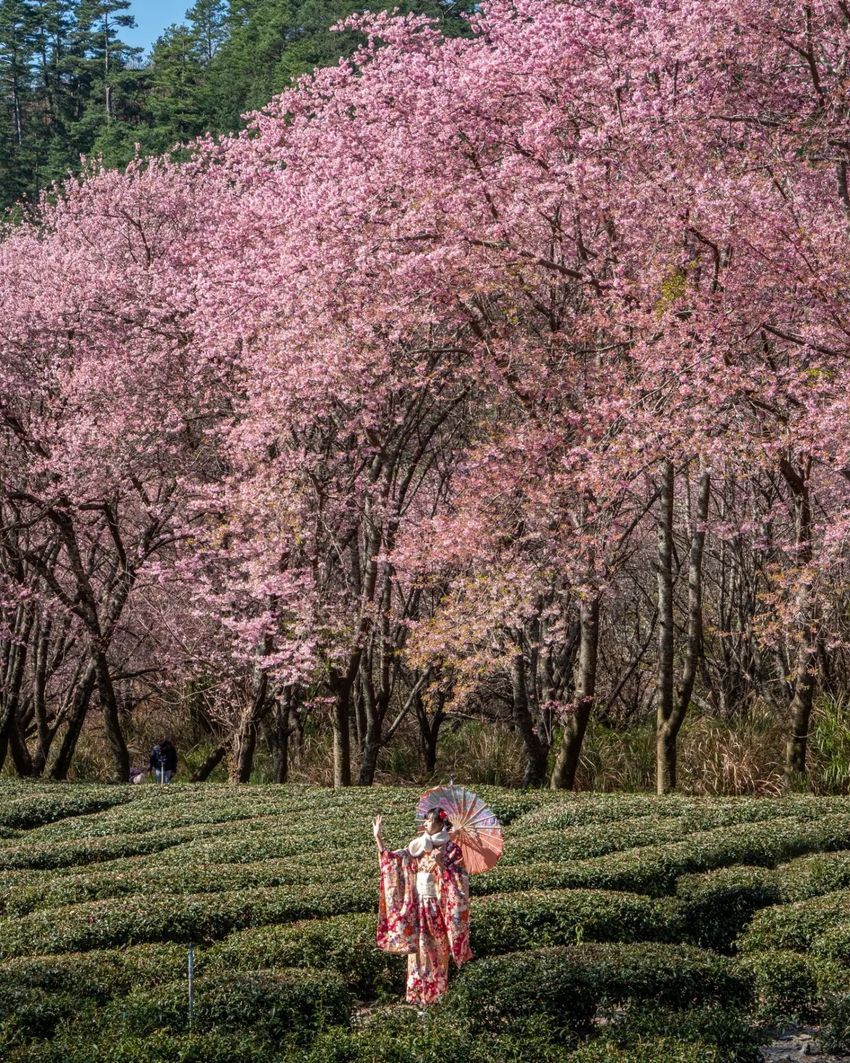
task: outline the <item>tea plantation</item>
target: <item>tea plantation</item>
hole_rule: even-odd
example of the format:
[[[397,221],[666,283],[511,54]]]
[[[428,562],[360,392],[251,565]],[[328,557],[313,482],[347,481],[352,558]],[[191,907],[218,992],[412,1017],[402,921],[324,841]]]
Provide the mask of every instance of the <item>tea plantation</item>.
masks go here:
[[[819,1023],[825,1048],[850,1052],[850,804],[843,798],[699,799],[637,795],[577,795],[480,789],[505,824],[506,852],[497,869],[472,879],[473,962],[455,972],[446,1000],[423,1017],[403,1003],[404,958],[381,954],[374,945],[378,866],[369,821],[382,811],[388,844],[400,847],[413,835],[417,790],[380,788],[334,792],[302,787],[111,787],[0,784],[0,1059],[44,1063],[127,1063],[145,1061],[357,1063],[564,1061],[571,1063],[755,1063],[770,1026],[790,1019]],[[195,955],[195,1001],[190,1029],[186,969],[189,944]]]

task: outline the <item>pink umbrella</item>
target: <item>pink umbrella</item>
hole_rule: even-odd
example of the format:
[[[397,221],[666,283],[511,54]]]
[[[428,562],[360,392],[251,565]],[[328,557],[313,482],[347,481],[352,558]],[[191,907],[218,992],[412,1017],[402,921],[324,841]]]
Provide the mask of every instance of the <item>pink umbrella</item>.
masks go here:
[[[430,812],[443,808],[452,825],[451,838],[460,848],[463,854],[465,868],[471,874],[483,872],[495,866],[503,850],[503,836],[501,824],[495,815],[475,793],[463,787],[452,784],[430,788],[421,795],[417,809],[417,820],[422,824]]]

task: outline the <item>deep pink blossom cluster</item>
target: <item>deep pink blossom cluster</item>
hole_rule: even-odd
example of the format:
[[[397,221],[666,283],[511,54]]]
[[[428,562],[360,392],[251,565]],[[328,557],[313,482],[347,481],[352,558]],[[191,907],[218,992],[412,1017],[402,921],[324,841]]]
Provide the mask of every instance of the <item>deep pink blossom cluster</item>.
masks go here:
[[[3,452],[0,494],[6,563],[0,588],[10,640],[21,639],[25,601],[38,597],[38,623],[69,623],[78,673],[65,717],[46,721],[63,734],[91,661],[91,689],[107,704],[112,673],[131,671],[140,644],[164,672],[215,674],[232,701],[231,682],[266,683],[333,697],[337,783],[350,781],[349,721],[357,691],[364,707],[360,781],[368,781],[401,697],[443,669],[464,693],[518,654],[516,632],[537,617],[539,646],[565,646],[575,601],[616,602],[630,557],[652,548],[663,466],[683,484],[695,468],[709,472],[715,493],[732,480],[750,501],[748,515],[712,504],[708,532],[775,552],[764,638],[804,647],[795,667],[811,672],[816,625],[826,626],[845,555],[850,497],[848,258],[850,129],[847,9],[838,0],[492,0],[472,20],[469,38],[446,40],[424,17],[359,16],[347,21],[368,39],[351,61],[314,73],[252,116],[243,135],[195,144],[190,162],[140,161],[123,174],[97,173],[67,186],[34,223],[10,228],[2,244],[0,370]],[[761,482],[778,484],[768,505],[758,502]],[[574,694],[564,688],[546,703],[571,705]]]

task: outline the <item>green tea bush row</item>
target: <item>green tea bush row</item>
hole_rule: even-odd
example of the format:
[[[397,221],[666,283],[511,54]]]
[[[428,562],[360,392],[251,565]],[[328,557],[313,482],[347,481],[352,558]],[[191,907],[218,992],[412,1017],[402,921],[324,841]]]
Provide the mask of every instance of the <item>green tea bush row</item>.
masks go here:
[[[118,834],[52,841],[38,842],[26,837],[17,844],[0,848],[0,870],[56,869],[106,861],[131,855],[147,855],[161,852],[184,841],[191,841],[202,833],[215,834],[217,825],[193,826],[164,829],[144,833]]]
[[[678,910],[672,902],[655,900],[635,894],[573,890],[493,896],[475,901],[472,912],[472,948],[476,957],[543,946],[573,944],[579,941],[613,941],[658,940],[674,942],[680,933]],[[253,967],[261,963],[274,966],[324,966],[342,973],[359,996],[372,997],[402,990],[405,958],[388,956],[377,949],[375,939],[376,915],[356,913],[328,919],[252,928],[231,935],[204,952],[203,968],[213,970]]]
[[[336,972],[302,968],[297,970],[284,969],[224,972],[198,976],[196,985],[193,1028],[199,1031],[218,1029],[225,1031],[250,1029],[258,1039],[284,1043],[288,1041],[303,1044],[320,1028],[348,1023],[354,999],[343,979]],[[102,1027],[120,1029],[139,1036],[154,1036],[160,1031],[186,1032],[188,1021],[187,989],[184,982],[174,982],[152,989],[134,989],[125,996],[115,998],[101,1013],[99,1021]]]
[[[212,894],[172,895],[162,897],[133,894],[117,903],[112,899],[35,912],[17,919],[11,918],[0,920],[0,958],[45,953],[81,951],[112,948],[127,944],[162,941],[199,942],[219,939],[236,928],[375,909],[375,885],[339,884],[330,890],[322,883],[306,887],[257,888]]]
[[[595,1042],[581,1048],[567,1057],[570,1063],[662,1063],[725,1063],[728,1058],[719,1046],[701,1042],[682,1042],[676,1038],[649,1038],[627,1048],[620,1048],[606,1041]]]
[[[765,1023],[778,1024],[789,1022],[819,1022],[822,1018],[824,1001],[834,992],[850,985],[850,971],[833,962],[793,951],[776,949],[754,952],[739,957],[735,962],[735,969],[744,978],[749,979],[754,994],[756,1018]]]
[[[197,977],[191,1028],[200,1032],[250,1030],[257,1041],[283,1045],[305,1045],[319,1029],[348,1023],[354,998],[341,977],[333,972],[304,968],[294,971],[281,967],[271,971],[260,968],[253,971],[221,972]],[[85,1040],[97,1039],[98,1031],[121,1031],[133,1037],[147,1037],[153,1045],[188,1031],[188,997],[185,979],[168,981],[158,985],[132,986],[127,993],[115,995],[99,1010],[85,1006],[79,995],[28,988],[11,992],[0,1027],[1,1044],[6,1054],[33,1041],[52,1039],[60,1025],[81,1027],[80,1019],[85,1019]],[[113,1060],[112,1051],[103,1058]]]
[[[519,835],[512,838],[511,843],[506,849],[500,866],[512,866],[520,862],[548,859],[563,862],[581,860],[666,841],[679,841],[685,832],[677,817],[647,817],[586,824],[569,828],[537,832],[520,831]]]
[[[845,922],[831,925],[818,933],[812,938],[810,948],[813,954],[823,959],[833,960],[850,969],[850,923]]]
[[[125,993],[141,984],[149,986],[177,980],[186,974],[187,948],[173,943],[157,943],[134,946],[123,949],[22,957],[4,961],[0,967],[0,1021],[8,1022],[15,1014],[13,990],[32,990],[56,995],[71,994],[80,1002],[103,1004],[117,994]]]
[[[780,949],[804,952],[809,950],[815,938],[834,928],[846,925],[850,904],[850,890],[841,890],[792,904],[774,906],[758,911],[740,937],[738,943],[742,953]]]
[[[806,795],[790,795],[780,798],[701,798],[672,794],[663,796],[615,793],[611,794],[574,794],[559,802],[538,806],[521,818],[519,825],[523,830],[541,831],[567,828],[593,823],[625,820],[634,817],[681,817],[688,828],[708,828],[739,823],[767,821],[782,817],[815,818],[846,809],[846,799],[839,797],[831,798]]]
[[[538,1031],[526,1029],[524,1036],[495,1035],[488,1031],[475,1032],[441,1007],[419,1017],[413,1008],[399,1006],[375,1010],[357,1029],[337,1027],[319,1035],[306,1053],[290,1063],[446,1063],[449,1059],[470,1063],[565,1063],[564,1046],[552,1043],[542,1023]]]
[[[689,940],[711,948],[725,950],[730,949],[738,935],[749,923],[755,912],[763,908],[816,897],[850,886],[850,852],[827,852],[798,858],[773,869],[741,865],[719,868],[708,872],[681,876],[678,880],[676,890]]]
[[[31,987],[8,986],[4,990],[4,997],[0,1019],[0,1058],[6,1059],[12,1051],[34,1040],[42,1040],[52,1037],[58,1025],[79,1013],[81,1002],[76,993],[70,992],[59,993]]]
[[[721,951],[730,951],[735,940],[743,928],[747,926],[756,911],[779,901],[779,891],[775,872],[769,868],[735,865],[701,873],[681,876],[677,882],[677,896],[685,937],[695,944]]]
[[[598,890],[547,890],[498,895],[477,899],[472,906],[472,947],[477,957],[544,946],[574,944],[581,941],[622,942],[651,940],[673,942],[681,939],[682,929],[678,908],[671,901],[654,899],[634,893]]]
[[[570,1041],[580,1034],[589,1032],[591,1020],[598,1005],[638,1000],[683,1007],[698,1002],[722,1002],[724,1007],[748,1004],[752,990],[723,957],[690,947],[646,942],[639,944],[608,944],[594,943],[513,953],[480,960],[461,969],[445,1005],[475,1030],[515,1030],[527,1022],[546,1021],[555,1040]]]
[[[116,805],[123,805],[131,798],[128,788],[106,787],[52,787],[43,791],[31,790],[27,787],[8,787],[0,783],[0,794],[4,795],[0,809],[0,827],[26,829],[69,817],[91,815]]]
[[[642,1038],[635,1044],[623,1048],[606,1038],[595,1039],[571,1052],[549,1039],[546,1024],[530,1022],[526,1036],[495,1035],[487,1031],[473,1033],[461,1022],[453,1021],[442,1009],[437,1016],[419,1019],[407,1009],[388,1009],[387,1013],[375,1013],[363,1028],[355,1030],[334,1029],[320,1035],[298,1063],[444,1063],[448,1060],[462,1060],[466,1063],[734,1063],[748,1063],[750,1056],[736,1055],[709,1042],[683,1041],[674,1035]]]
[[[348,914],[317,920],[301,921],[285,925],[271,925],[239,931],[212,945],[203,955],[200,966],[207,971],[221,971],[252,968],[261,965],[276,967],[320,967],[338,972],[359,998],[371,998],[403,992],[407,957],[387,954],[376,947],[376,915],[371,912]]]
[[[850,1054],[850,992],[845,984],[841,991],[834,993],[827,997],[822,1007],[822,1024],[820,1032],[820,1040],[823,1050],[830,1053],[843,1054]]]
[[[250,1032],[224,1032],[217,1030],[194,1033],[169,1034],[153,1041],[147,1037],[127,1034],[120,1030],[99,1031],[81,1023],[59,1028],[50,1040],[22,1047],[7,1056],[9,1063],[132,1063],[149,1060],[158,1063],[264,1063],[281,1063],[281,1053],[266,1042],[261,1042]]]
[[[502,892],[539,888],[575,888],[625,890],[660,896],[674,893],[678,879],[683,875],[738,864],[752,864],[771,867],[794,856],[824,849],[850,848],[850,813],[826,815],[821,820],[789,819],[723,827],[690,835],[687,840],[660,845],[643,846],[584,860],[561,863],[554,859],[512,865],[507,860],[486,875],[472,879],[471,890],[479,893]]]
[[[807,899],[838,890],[850,888],[850,852],[832,851],[834,852],[822,852],[799,858],[776,868],[774,873],[780,902],[787,903]]]
[[[338,840],[326,835],[320,841],[328,850],[306,847],[285,836],[264,834],[224,842],[215,834],[191,841],[175,840],[174,835],[160,832],[145,836],[120,836],[96,845],[95,853],[88,844],[63,849],[58,843],[46,854],[22,848],[18,862],[38,863],[68,861],[83,855],[87,861],[141,846],[148,850],[140,856],[108,860],[89,873],[65,870],[65,878],[5,879],[5,910],[23,914],[40,907],[153,890],[158,892],[219,890],[242,885],[275,885],[347,875],[358,877],[375,874],[374,852],[368,841],[351,848],[348,833]],[[639,847],[580,862],[574,858],[585,844],[555,849],[551,860],[513,864],[508,858],[487,876],[472,879],[473,893],[548,888],[595,888],[632,890],[656,895],[671,892],[683,867],[726,861],[730,844],[740,851],[741,838],[730,839],[727,828],[692,836],[689,842]],[[335,853],[330,873],[315,861],[315,853],[325,851]],[[212,863],[233,862],[234,856],[242,858],[241,866],[193,870]],[[786,849],[796,840],[789,831],[783,843]],[[287,848],[298,850],[288,856],[274,855]],[[175,842],[167,849],[156,848],[168,840]],[[617,843],[613,836],[605,841],[606,848]]]
[[[287,860],[270,860],[248,865],[212,864],[159,864],[155,854],[142,863],[116,870],[100,870],[59,876],[41,871],[32,876],[0,880],[0,913],[9,916],[21,916],[38,910],[126,896],[222,892],[255,887],[297,886],[324,883],[377,881],[377,862],[373,851],[368,858],[338,859],[326,867],[315,861],[293,864]]]
[[[711,1050],[708,1057],[720,1063],[762,1063],[760,1048],[761,1035],[751,1027],[747,1013],[739,1006],[718,1007],[715,1003],[689,1005],[685,1007],[659,1004],[649,1000],[639,1000],[597,1017],[605,1020],[592,1047],[597,1054],[607,1047],[611,1052],[611,1059],[621,1059],[621,1053],[637,1052],[639,1059],[645,1047],[665,1040],[682,1051],[694,1046],[704,1049],[710,1046]],[[659,1056],[657,1063],[667,1058]]]

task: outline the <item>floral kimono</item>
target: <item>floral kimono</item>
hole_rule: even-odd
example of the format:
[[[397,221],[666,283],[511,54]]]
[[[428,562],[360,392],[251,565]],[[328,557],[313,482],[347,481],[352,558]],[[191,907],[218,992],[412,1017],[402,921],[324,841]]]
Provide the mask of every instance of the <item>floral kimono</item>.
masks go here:
[[[408,965],[406,999],[412,1004],[432,1004],[446,991],[450,956],[458,967],[472,957],[469,941],[469,895],[468,874],[462,867],[462,853],[444,829],[433,835],[425,833],[412,840],[404,850],[380,852],[380,887],[377,944],[383,951],[408,954]],[[442,852],[442,867],[436,854]]]

